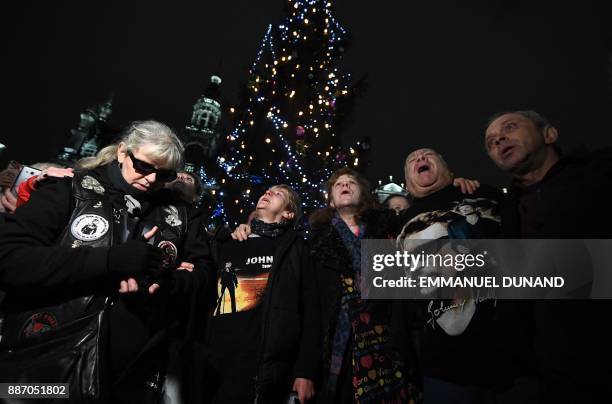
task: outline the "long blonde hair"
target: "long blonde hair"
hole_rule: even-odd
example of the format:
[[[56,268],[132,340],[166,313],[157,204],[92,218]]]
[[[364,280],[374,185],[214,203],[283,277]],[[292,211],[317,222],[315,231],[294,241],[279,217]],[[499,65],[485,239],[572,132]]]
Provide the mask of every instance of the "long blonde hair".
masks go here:
[[[181,142],[172,130],[164,124],[153,120],[147,121],[134,121],[124,132],[124,134],[118,143],[105,147],[98,152],[96,156],[83,158],[77,162],[76,167],[79,170],[89,170],[109,163],[117,159],[117,151],[121,143],[124,143],[129,151],[133,152],[146,144],[154,146],[148,154],[148,156],[160,165],[170,169],[180,170],[183,165],[183,156],[184,148]]]

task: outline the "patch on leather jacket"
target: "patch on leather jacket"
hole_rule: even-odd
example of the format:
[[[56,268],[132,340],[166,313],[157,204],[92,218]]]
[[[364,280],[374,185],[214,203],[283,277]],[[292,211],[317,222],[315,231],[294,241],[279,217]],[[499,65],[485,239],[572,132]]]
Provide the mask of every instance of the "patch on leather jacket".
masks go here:
[[[103,195],[105,192],[105,188],[94,178],[90,176],[84,176],[81,182],[81,186],[85,189],[87,189],[92,190],[98,194]]]
[[[178,209],[174,206],[170,205],[164,208],[164,212],[166,213],[165,222],[169,225],[173,227],[177,227],[181,225],[183,223],[182,222],[179,217],[179,213]]]
[[[174,243],[166,240],[163,240],[156,246],[162,250],[162,264],[163,268],[169,268],[175,263],[178,256],[178,250]]]
[[[77,239],[83,241],[92,241],[97,240],[104,236],[109,229],[109,223],[104,217],[94,214],[85,214],[77,217],[73,222],[71,226],[71,234]]]
[[[48,312],[43,312],[39,313],[36,313],[29,317],[27,321],[23,325],[20,335],[27,338],[28,337],[37,336],[42,334],[55,328],[57,328],[58,324],[56,317],[52,313]]]

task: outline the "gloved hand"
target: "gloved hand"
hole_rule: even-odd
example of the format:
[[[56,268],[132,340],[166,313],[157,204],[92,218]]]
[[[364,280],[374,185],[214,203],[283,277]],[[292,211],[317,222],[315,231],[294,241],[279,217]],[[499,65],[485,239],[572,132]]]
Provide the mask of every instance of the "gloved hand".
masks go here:
[[[152,246],[141,240],[130,240],[125,243],[111,247],[108,254],[108,271],[121,277],[126,278],[141,275],[149,275],[156,278],[160,273],[162,269],[162,252],[160,248]]]

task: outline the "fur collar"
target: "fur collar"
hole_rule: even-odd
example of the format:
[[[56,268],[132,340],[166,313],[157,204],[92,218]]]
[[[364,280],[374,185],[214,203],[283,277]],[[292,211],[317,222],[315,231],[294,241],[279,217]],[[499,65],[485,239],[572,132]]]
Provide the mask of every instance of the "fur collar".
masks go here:
[[[329,208],[324,208],[319,211],[314,213],[311,219],[311,232],[309,240],[311,254],[315,261],[320,262],[338,272],[352,272],[352,261],[349,253],[336,229],[332,226],[331,221],[334,210]],[[371,209],[365,212],[360,219],[365,225],[365,238],[387,238],[391,235],[395,225],[396,217],[393,211]]]

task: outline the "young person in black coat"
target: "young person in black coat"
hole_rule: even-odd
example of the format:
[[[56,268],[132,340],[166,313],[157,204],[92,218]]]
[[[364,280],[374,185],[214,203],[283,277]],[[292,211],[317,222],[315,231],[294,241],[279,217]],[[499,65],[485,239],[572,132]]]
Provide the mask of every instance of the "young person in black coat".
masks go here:
[[[258,199],[255,216],[250,225],[250,235],[243,241],[235,240],[228,234],[217,233],[211,248],[218,269],[217,286],[218,296],[214,302],[207,328],[205,342],[207,371],[204,389],[207,402],[220,403],[252,403],[256,396],[258,403],[285,403],[292,390],[303,404],[314,396],[319,365],[320,339],[319,302],[314,273],[302,233],[294,230],[294,223],[300,222],[300,199],[288,185],[277,185],[270,188]]]

